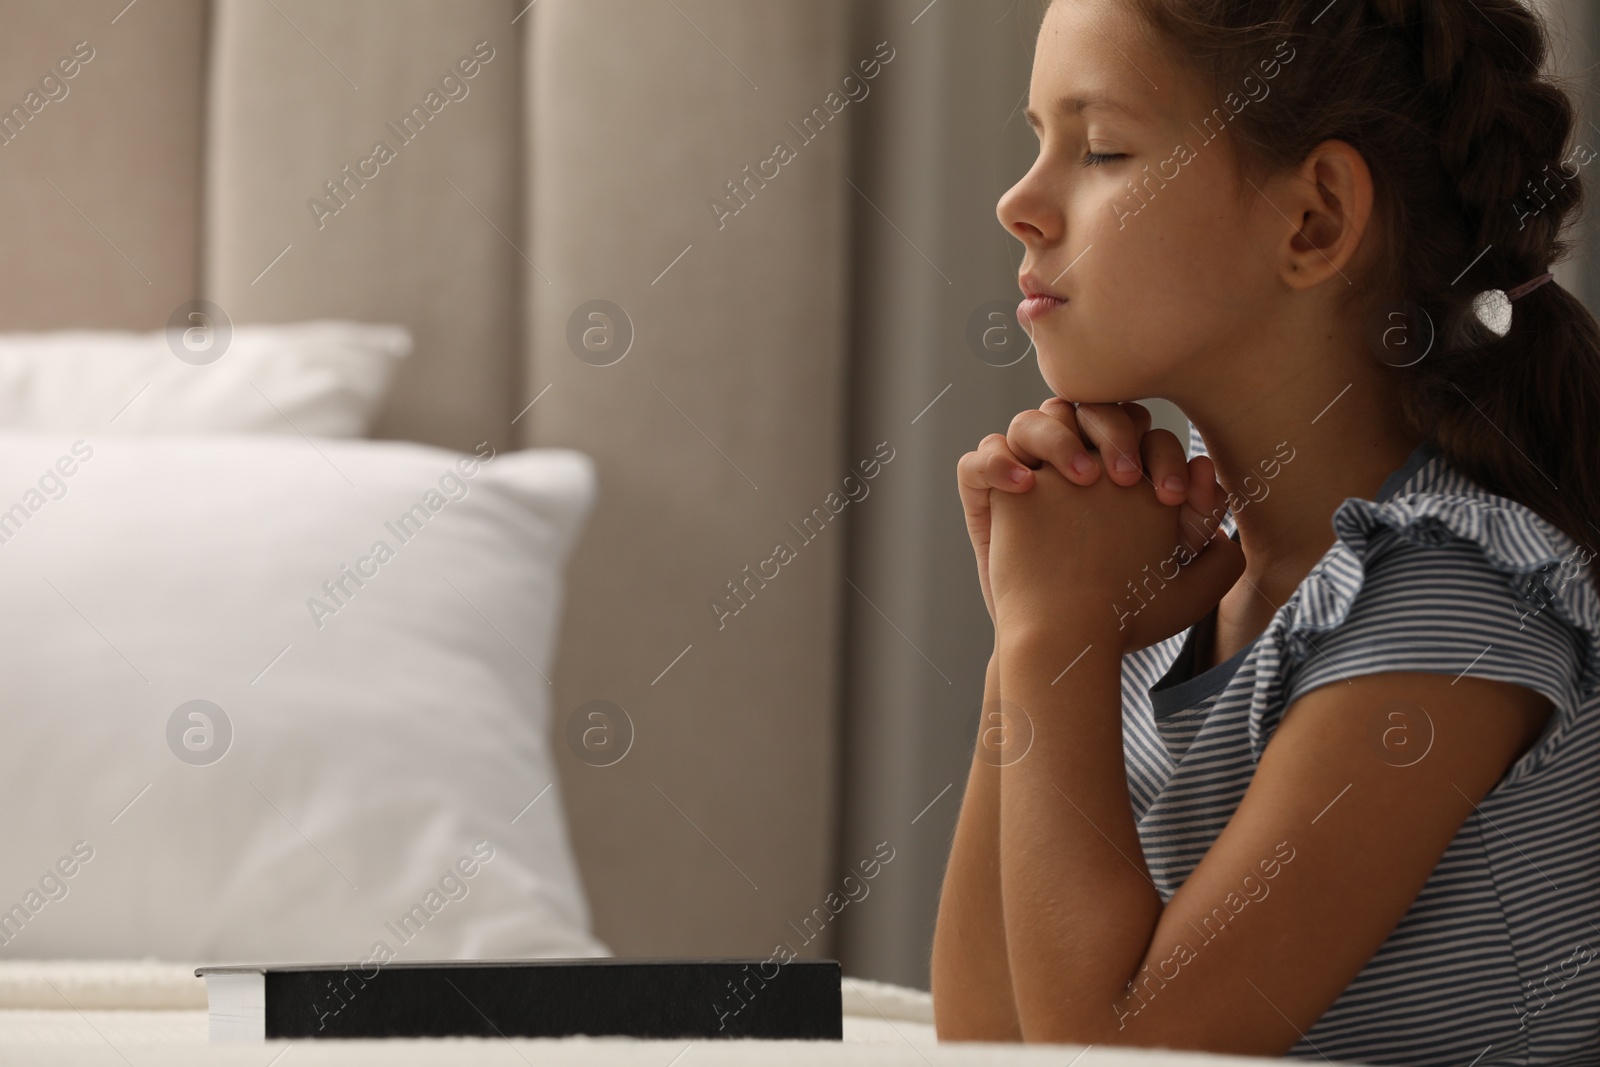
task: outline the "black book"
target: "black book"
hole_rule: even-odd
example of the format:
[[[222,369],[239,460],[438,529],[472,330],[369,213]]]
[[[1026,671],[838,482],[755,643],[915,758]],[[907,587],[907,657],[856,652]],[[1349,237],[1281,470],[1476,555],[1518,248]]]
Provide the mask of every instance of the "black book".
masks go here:
[[[195,973],[206,980],[212,1041],[298,1038],[631,1036],[641,1038],[738,1038],[842,1040],[841,969],[836,960],[717,959],[624,959],[594,958],[199,967]]]

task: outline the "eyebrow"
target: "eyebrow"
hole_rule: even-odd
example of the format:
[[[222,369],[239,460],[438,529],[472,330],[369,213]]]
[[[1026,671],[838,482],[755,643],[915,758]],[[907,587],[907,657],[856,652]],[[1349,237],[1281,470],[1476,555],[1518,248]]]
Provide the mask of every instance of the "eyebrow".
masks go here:
[[[1078,97],[1068,96],[1057,100],[1053,109],[1055,113],[1063,115],[1077,115],[1089,110],[1099,110],[1119,113],[1131,119],[1139,119],[1143,116],[1132,107],[1110,98],[1099,96]],[[1030,107],[1023,110],[1028,124],[1036,130],[1042,129],[1042,120],[1037,112]]]

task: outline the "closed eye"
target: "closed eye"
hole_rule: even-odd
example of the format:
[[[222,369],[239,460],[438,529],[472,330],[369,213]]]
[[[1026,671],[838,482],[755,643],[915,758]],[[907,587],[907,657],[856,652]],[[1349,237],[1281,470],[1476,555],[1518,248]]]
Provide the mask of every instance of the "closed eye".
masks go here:
[[[1104,165],[1118,159],[1127,158],[1126,154],[1106,154],[1088,153],[1081,162],[1081,165],[1086,167],[1091,166]]]

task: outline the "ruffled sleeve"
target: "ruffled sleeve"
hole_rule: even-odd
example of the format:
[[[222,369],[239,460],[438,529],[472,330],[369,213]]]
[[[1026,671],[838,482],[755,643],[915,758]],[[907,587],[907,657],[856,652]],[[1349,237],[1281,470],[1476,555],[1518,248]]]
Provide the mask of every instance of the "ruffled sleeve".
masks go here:
[[[1512,766],[1496,788],[1503,791],[1536,774],[1558,757],[1582,716],[1600,711],[1592,702],[1600,685],[1600,604],[1586,566],[1592,554],[1532,510],[1504,497],[1420,492],[1382,501],[1347,498],[1332,516],[1336,542],[1268,625],[1249,723],[1251,755],[1258,762],[1284,711],[1309,690],[1360,675],[1395,670],[1493,678],[1532,688],[1552,700],[1553,712],[1541,737]]]

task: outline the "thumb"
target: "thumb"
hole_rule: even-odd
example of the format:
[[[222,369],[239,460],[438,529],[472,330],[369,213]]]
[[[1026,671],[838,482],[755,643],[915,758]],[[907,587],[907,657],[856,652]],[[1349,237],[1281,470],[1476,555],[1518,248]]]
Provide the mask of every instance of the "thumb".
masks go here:
[[[1212,538],[1199,551],[1197,556],[1181,566],[1177,577],[1167,584],[1173,598],[1174,610],[1192,625],[1204,617],[1237,582],[1244,572],[1246,560],[1242,547],[1222,532],[1219,526]]]

